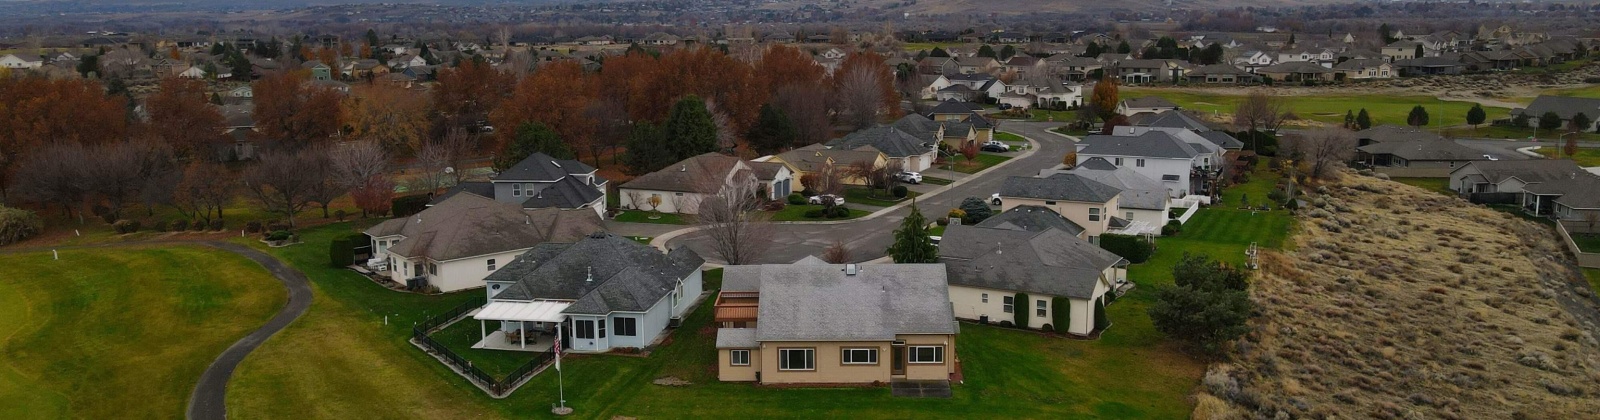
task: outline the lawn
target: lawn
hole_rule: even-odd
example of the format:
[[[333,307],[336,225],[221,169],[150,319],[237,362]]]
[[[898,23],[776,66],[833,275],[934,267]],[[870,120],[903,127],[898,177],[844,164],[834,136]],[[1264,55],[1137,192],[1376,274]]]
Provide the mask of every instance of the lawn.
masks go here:
[[[865,216],[872,213],[850,207],[848,217],[828,219],[822,218],[809,218],[804,215],[808,210],[822,209],[821,205],[808,204],[804,205],[788,205],[783,209],[772,213],[772,221],[813,221],[844,220],[853,219]],[[850,199],[846,198],[846,207],[849,207]]]
[[[620,222],[645,223],[684,225],[689,224],[681,215],[673,213],[661,213],[649,211],[635,210],[624,210],[613,219]]]
[[[1574,242],[1583,252],[1591,253],[1600,252],[1600,234],[1592,234],[1579,233],[1571,235]]]
[[[948,179],[926,176],[924,176],[922,182],[927,184],[940,185],[950,185],[953,181]]]
[[[1592,289],[1597,292],[1600,292],[1600,269],[1586,268],[1582,269],[1584,275]]]
[[[136,247],[60,251],[59,262],[48,252],[0,255],[0,264],[9,275],[0,276],[0,402],[0,418],[180,418],[202,372],[217,355],[268,320],[287,302],[283,286],[262,267],[244,257],[206,247],[170,245],[162,248]]]
[[[1011,157],[1000,155],[984,153],[979,153],[976,158],[969,162],[964,156],[956,156],[947,161],[947,163],[940,166],[945,169],[963,173],[972,174],[976,173],[1012,158]]]
[[[1452,131],[1455,137],[1487,138],[1494,139],[1508,139],[1523,140],[1533,137],[1546,141],[1561,141],[1560,133],[1554,133],[1549,130],[1537,130],[1533,128],[1518,128],[1507,126],[1497,126],[1485,125],[1474,128],[1459,128]],[[1600,140],[1600,135],[1592,132],[1586,132],[1578,134],[1578,139],[1582,141],[1595,141]]]
[[[502,351],[470,348],[481,340],[483,331],[479,322],[469,317],[434,333],[430,337],[494,377],[504,379],[508,374],[532,360],[543,353]],[[498,328],[495,322],[490,322],[486,328],[491,332]]]
[[[850,187],[843,190],[843,194],[847,204],[858,204],[882,207],[887,207],[899,204],[907,199],[917,197],[920,193],[913,191],[907,191],[907,197],[896,199],[880,190],[870,189],[863,187]]]
[[[1403,177],[1397,177],[1390,180],[1451,196],[1456,196],[1457,194],[1449,188],[1449,178],[1425,178]]]
[[[1006,143],[1014,148],[1021,146],[1025,146],[1029,144],[1028,141],[1019,135],[1005,132],[997,132],[993,134],[995,139]]]
[[[1431,127],[1446,127],[1466,124],[1465,115],[1474,103],[1457,101],[1445,101],[1431,96],[1409,95],[1385,95],[1379,94],[1357,95],[1322,94],[1323,95],[1284,97],[1289,109],[1301,118],[1332,124],[1342,124],[1347,111],[1356,112],[1363,108],[1367,109],[1374,125],[1387,124],[1405,124],[1410,111],[1415,105],[1421,105],[1429,112]],[[1120,97],[1127,98],[1154,96],[1165,98],[1187,109],[1209,114],[1217,113],[1230,114],[1245,97],[1241,95],[1226,95],[1174,89],[1125,87],[1120,90]],[[1509,114],[1509,108],[1484,107],[1490,119],[1503,117]]]
[[[1584,148],[1580,148],[1577,153],[1571,156],[1557,156],[1562,154],[1562,147],[1542,147],[1535,151],[1549,158],[1569,158],[1579,165],[1585,167],[1596,166],[1600,166],[1600,149]]]

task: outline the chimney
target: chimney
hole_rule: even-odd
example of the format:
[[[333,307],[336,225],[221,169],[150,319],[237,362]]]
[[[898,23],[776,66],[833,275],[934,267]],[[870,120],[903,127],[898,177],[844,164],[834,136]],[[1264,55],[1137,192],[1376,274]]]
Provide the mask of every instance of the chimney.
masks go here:
[[[845,270],[846,276],[854,276],[859,273],[859,265],[851,263],[853,264],[846,264]]]

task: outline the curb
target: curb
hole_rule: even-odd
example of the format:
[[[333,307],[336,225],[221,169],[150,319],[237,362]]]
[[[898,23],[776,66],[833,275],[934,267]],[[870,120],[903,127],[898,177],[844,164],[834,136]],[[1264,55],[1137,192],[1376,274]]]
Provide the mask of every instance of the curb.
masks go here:
[[[1545,158],[1545,156],[1533,151],[1539,149],[1544,146],[1530,146],[1516,149],[1517,152],[1530,157],[1537,158]]]

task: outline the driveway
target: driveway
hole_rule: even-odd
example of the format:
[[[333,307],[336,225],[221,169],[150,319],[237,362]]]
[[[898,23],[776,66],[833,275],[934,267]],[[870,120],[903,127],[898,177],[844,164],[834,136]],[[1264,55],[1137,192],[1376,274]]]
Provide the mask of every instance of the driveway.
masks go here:
[[[273,335],[287,326],[307,311],[312,301],[312,293],[305,275],[271,256],[243,245],[220,242],[204,242],[205,245],[231,252],[257,262],[282,282],[289,292],[289,299],[284,308],[264,325],[232,345],[214,360],[203,373],[192,394],[187,411],[187,418],[194,420],[220,420],[226,418],[225,396],[229,379],[240,362],[252,351]]]
[[[789,263],[811,255],[821,255],[824,249],[836,241],[843,241],[850,250],[852,261],[865,261],[884,257],[886,248],[892,243],[892,234],[906,215],[911,213],[908,206],[871,219],[831,224],[780,224],[774,226],[774,243],[757,263]],[[1008,121],[1003,124],[1001,131],[1010,132],[1035,140],[1039,146],[1036,152],[1026,157],[1015,158],[1007,164],[967,178],[964,182],[938,193],[920,196],[915,203],[930,222],[958,205],[966,197],[986,198],[997,192],[1004,179],[1009,176],[1034,176],[1039,170],[1056,166],[1065,154],[1071,142],[1068,138],[1046,131],[1063,123],[1024,122]],[[668,240],[668,247],[684,245],[693,249],[709,261],[720,262],[704,234],[697,232]]]

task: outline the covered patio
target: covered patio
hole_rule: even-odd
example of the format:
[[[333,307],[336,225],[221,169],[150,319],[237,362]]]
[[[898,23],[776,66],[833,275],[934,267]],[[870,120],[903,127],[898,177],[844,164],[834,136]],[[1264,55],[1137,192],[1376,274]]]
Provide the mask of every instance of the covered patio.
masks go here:
[[[550,351],[560,330],[560,325],[567,318],[562,312],[572,303],[564,301],[492,301],[471,316],[480,321],[480,329],[483,339],[471,347],[481,349],[536,352],[546,352]],[[502,325],[493,332],[487,330],[488,321],[499,321]]]

